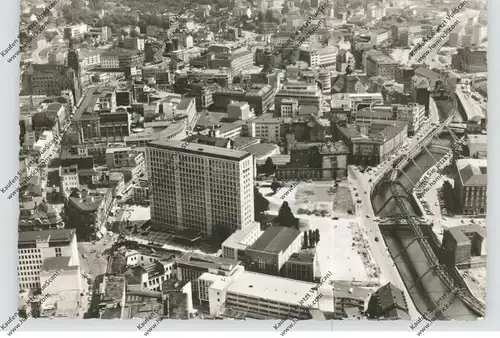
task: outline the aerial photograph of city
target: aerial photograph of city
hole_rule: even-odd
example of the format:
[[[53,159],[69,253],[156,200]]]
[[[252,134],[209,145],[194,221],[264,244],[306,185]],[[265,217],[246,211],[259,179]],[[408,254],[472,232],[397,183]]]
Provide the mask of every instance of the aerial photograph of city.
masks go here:
[[[350,321],[410,320],[409,330],[420,336],[437,320],[473,321],[486,316],[487,200],[487,0],[21,0],[19,32],[9,45],[0,47],[1,61],[19,69],[19,171],[7,182],[0,182],[3,199],[19,200],[18,239],[18,309],[10,318],[1,318],[2,329],[12,335],[29,319],[136,319],[135,329],[146,335],[173,320],[269,320],[269,329],[284,337],[300,321]]]

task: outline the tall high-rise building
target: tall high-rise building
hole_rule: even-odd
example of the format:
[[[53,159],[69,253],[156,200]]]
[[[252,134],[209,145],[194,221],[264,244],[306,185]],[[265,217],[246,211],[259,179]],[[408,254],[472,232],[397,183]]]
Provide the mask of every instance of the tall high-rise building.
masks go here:
[[[254,168],[253,155],[247,152],[206,145],[177,141],[155,141],[148,144],[146,153],[148,174],[150,182],[151,218],[154,227],[159,228],[182,230],[189,229],[199,232],[205,236],[210,236],[214,228],[219,226],[227,228],[232,231],[250,226],[254,220],[253,188]]]

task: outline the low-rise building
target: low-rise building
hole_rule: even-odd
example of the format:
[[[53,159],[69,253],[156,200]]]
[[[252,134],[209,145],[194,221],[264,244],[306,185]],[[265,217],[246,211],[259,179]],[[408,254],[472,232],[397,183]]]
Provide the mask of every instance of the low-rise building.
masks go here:
[[[141,38],[135,37],[128,37],[124,39],[123,40],[123,48],[138,51],[143,51],[145,48],[145,40]]]
[[[245,256],[248,270],[276,275],[281,275],[282,268],[291,255],[300,251],[302,247],[303,233],[295,229],[284,227],[275,227],[273,226],[266,229],[262,235],[251,245],[245,250]]]
[[[415,103],[412,103],[407,105],[394,104],[389,106],[386,105],[360,109],[356,112],[355,117],[356,123],[369,125],[373,122],[384,121],[406,121],[408,124],[408,131],[410,136],[417,133],[425,117],[425,108],[423,105],[419,105]]]
[[[487,134],[475,134],[473,135],[468,135],[464,149],[464,153],[466,157],[485,159],[487,158]]]
[[[348,159],[348,164],[377,165],[384,161],[407,140],[408,134],[408,126],[406,122],[398,121],[379,121],[376,123],[374,122],[369,125],[357,125],[337,126],[338,135],[344,142],[351,153]]]
[[[64,28],[64,38],[70,40],[70,39],[79,38],[83,38],[85,33],[87,33],[88,29],[88,28],[87,24],[79,24],[70,26]]]
[[[368,305],[367,313],[370,318],[382,320],[384,319],[389,320],[410,320],[408,305],[403,291],[398,288],[391,283],[387,283],[387,284],[379,288],[376,292],[371,295]]]
[[[316,284],[263,274],[251,272],[245,272],[227,289],[226,298],[226,309],[243,312],[249,317],[257,319],[281,319],[289,317],[303,319],[311,319],[310,313],[311,309],[318,309],[318,302],[313,304],[312,302],[318,295],[319,291],[315,291]],[[306,295],[310,295],[309,300],[305,301],[300,305]],[[280,327],[280,323],[276,323],[276,327]]]
[[[254,224],[245,228],[237,230],[228,238],[222,243],[222,257],[229,259],[240,260],[240,261],[245,259],[245,253],[247,248],[255,243],[256,240],[264,233],[260,229],[260,223],[256,222]]]
[[[19,232],[18,247],[18,257],[19,255],[18,270],[19,286],[21,290],[40,289],[42,280],[47,277],[47,273],[41,273],[46,270],[55,270],[48,267],[50,260],[44,271],[45,261],[52,258],[69,258],[59,267],[67,268],[71,270],[75,267],[79,270],[79,258],[76,233],[74,229],[60,229],[56,230],[27,231]],[[54,284],[56,288],[62,284],[58,283]]]
[[[182,281],[171,279],[164,282],[162,286],[162,297],[164,305],[164,313],[167,318],[176,319],[189,319],[193,317],[194,313],[192,295],[192,283],[188,281]]]
[[[468,47],[458,48],[456,54],[452,55],[452,67],[458,70],[470,73],[479,72],[487,72],[487,51],[485,48],[479,47],[472,48]]]
[[[66,223],[76,226],[76,232],[80,240],[93,240],[102,236],[102,232],[105,232],[105,227],[112,203],[112,193],[111,189],[103,188],[93,190],[88,190],[84,189],[80,191],[76,189],[70,194],[65,204],[65,214],[67,219]]]
[[[220,88],[215,91],[212,96],[215,109],[226,111],[230,103],[234,101],[246,101],[254,111],[257,116],[262,114],[268,111],[274,102],[275,92],[272,86],[268,85],[261,86],[259,85],[254,85],[246,87],[232,85],[225,88]]]
[[[379,46],[383,44],[389,40],[389,31],[385,29],[376,29],[371,32],[370,40],[371,44],[375,46]]]
[[[484,267],[486,263],[487,249],[487,238],[486,229],[479,225],[475,224],[471,224],[454,227],[451,227],[444,231],[443,235],[442,248],[443,256],[446,260],[446,264],[462,269],[466,269],[476,267]]]
[[[102,282],[99,287],[96,297],[99,297],[99,301],[98,306],[100,319],[119,319],[123,318],[125,308],[126,294],[126,277],[117,275],[105,275]]]
[[[363,53],[363,56],[365,68],[364,70],[367,75],[371,77],[380,76],[386,79],[393,80],[395,79],[396,70],[399,65],[400,64],[389,56],[378,50],[370,50]]]
[[[337,60],[338,47],[333,45],[329,45],[321,48],[314,47],[304,48],[300,51],[299,61],[307,62],[310,67],[329,67],[336,66]]]
[[[192,290],[194,294],[198,294],[198,279],[203,273],[207,272],[223,276],[231,276],[238,268],[240,261],[232,259],[216,257],[209,255],[188,252],[177,260],[177,280],[185,282],[192,282]]]
[[[47,230],[54,229],[63,229],[65,225],[60,213],[50,204],[43,203],[42,198],[21,196],[20,200],[18,230],[21,231]]]
[[[284,276],[288,278],[310,282],[314,282],[315,278],[317,261],[316,256],[313,252],[299,252],[291,255],[289,259],[285,262]]]
[[[346,318],[349,310],[353,308],[357,309],[360,313],[364,313],[367,309],[371,293],[369,289],[358,287],[353,286],[346,284],[341,283],[337,283],[333,285],[334,318]]]
[[[315,142],[311,142],[305,143],[299,142],[288,145],[291,154],[289,163],[283,164],[278,164],[276,168],[276,178],[282,180],[329,180],[347,177],[347,171],[348,159],[350,155],[349,149],[343,141],[333,142],[326,141],[321,143]]]
[[[298,105],[310,105],[315,107],[319,110],[322,106],[322,95],[321,90],[316,83],[294,82],[285,82],[283,86],[276,95],[276,99],[295,99],[298,101]]]
[[[79,312],[79,305],[82,301],[82,292],[84,291],[80,267],[74,264],[71,257],[54,257],[45,259],[40,272],[40,284],[44,286],[42,293],[42,297],[48,297],[40,306],[40,318],[59,318],[76,319]]]
[[[124,174],[124,178],[126,182],[139,180],[138,179],[146,173],[145,164],[145,160],[144,153],[135,149],[131,147],[108,147],[106,150],[106,161],[107,169],[113,171],[113,169],[118,170]]]

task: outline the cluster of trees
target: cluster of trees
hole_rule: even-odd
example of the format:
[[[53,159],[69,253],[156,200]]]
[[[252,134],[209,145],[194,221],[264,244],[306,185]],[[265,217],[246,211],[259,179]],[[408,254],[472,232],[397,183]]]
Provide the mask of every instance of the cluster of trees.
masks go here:
[[[287,227],[294,228],[298,230],[299,228],[299,219],[294,216],[287,201],[284,201],[279,211],[278,216],[275,220],[276,221],[282,226]]]
[[[281,24],[282,20],[280,16],[275,15],[275,14],[276,13],[269,9],[264,13],[265,12],[258,12],[256,18],[255,16],[255,20],[257,23],[267,22],[271,23],[273,22],[277,24]],[[251,19],[246,14],[242,14],[241,19],[242,21],[246,21]]]
[[[262,215],[265,211],[269,210],[269,202],[259,191],[255,185],[254,188],[254,219],[259,222],[262,217]]]
[[[304,231],[304,233],[303,248],[314,248],[320,240],[320,233],[318,229],[315,230],[313,231],[314,230]]]
[[[209,241],[217,247],[220,247],[222,244],[233,232],[232,230],[226,227],[219,224],[216,224],[212,230],[212,233],[210,237]]]
[[[99,18],[98,11],[104,8],[104,1],[100,0],[94,0],[90,1],[88,7],[84,4],[83,0],[71,0],[71,4],[64,4],[61,9],[63,17],[67,24],[86,23],[92,23]]]

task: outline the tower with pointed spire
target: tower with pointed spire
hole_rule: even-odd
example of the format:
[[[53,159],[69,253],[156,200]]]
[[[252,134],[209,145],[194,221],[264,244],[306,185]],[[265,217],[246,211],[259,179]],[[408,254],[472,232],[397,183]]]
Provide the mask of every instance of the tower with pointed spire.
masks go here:
[[[70,39],[69,42],[68,52],[67,59],[67,65],[69,69],[73,71],[73,78],[71,82],[73,83],[72,89],[74,96],[75,102],[79,102],[78,101],[81,95],[81,91],[82,87],[81,82],[81,72],[79,60],[79,56],[78,52],[74,47],[72,39]]]
[[[68,66],[74,70],[77,76],[81,75],[80,74],[80,70],[79,57],[77,50],[74,47],[72,39],[70,39],[69,42],[69,47],[68,51],[67,62]]]

